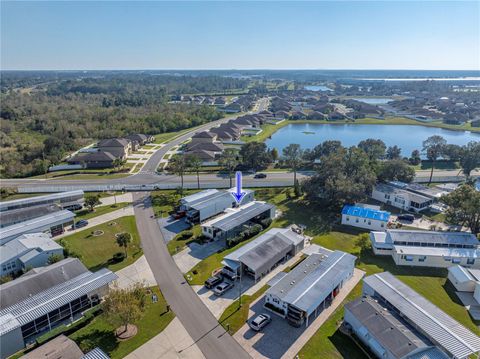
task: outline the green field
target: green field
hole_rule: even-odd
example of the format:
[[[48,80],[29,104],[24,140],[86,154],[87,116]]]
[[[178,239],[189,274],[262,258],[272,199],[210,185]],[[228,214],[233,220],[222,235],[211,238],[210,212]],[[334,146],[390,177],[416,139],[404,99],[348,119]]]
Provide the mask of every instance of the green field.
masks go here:
[[[92,212],[89,211],[89,209],[83,209],[74,213],[76,214],[75,220],[77,221],[80,220],[84,220],[88,219],[112,212],[130,205],[130,203],[126,202],[122,202],[124,203],[118,203],[116,206],[115,204],[111,205],[95,207],[95,210]]]
[[[80,256],[81,260],[89,270],[94,271],[106,267],[113,271],[121,269],[135,262],[143,253],[141,247],[134,216],[126,216],[113,220],[117,225],[111,225],[111,222],[96,226],[62,238],[61,241],[69,250]],[[132,241],[127,248],[128,257],[118,263],[113,263],[111,259],[115,253],[125,251],[118,246],[115,239],[115,233],[129,232],[132,236]],[[97,230],[102,230],[104,234],[97,236],[91,234]]]
[[[114,334],[115,328],[106,321],[102,313],[87,325],[69,336],[69,338],[75,341],[85,353],[97,347],[99,347],[113,359],[124,357],[143,344],[164,330],[176,315],[171,311],[167,313],[166,308],[167,303],[158,288],[154,287],[152,290],[158,297],[158,303],[153,303],[149,297],[147,300],[146,309],[142,318],[138,321],[134,323],[138,329],[137,335],[130,339],[125,341],[121,341],[117,340]]]

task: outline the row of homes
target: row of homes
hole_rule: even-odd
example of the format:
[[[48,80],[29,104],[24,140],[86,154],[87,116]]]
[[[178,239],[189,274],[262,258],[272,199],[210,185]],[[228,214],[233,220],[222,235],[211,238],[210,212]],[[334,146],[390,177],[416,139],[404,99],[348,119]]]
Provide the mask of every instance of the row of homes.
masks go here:
[[[122,138],[117,138],[105,139],[98,142],[95,147],[83,149],[67,160],[68,164],[72,166],[80,166],[80,168],[109,168],[114,166],[115,160],[126,160],[129,154],[137,150],[141,146],[153,141],[155,137],[143,134],[133,134]]]
[[[38,337],[63,324],[68,324],[81,318],[85,311],[98,304],[107,290],[109,284],[118,277],[108,269],[102,269],[94,273],[90,272],[77,258],[64,258],[64,250],[52,237],[64,232],[66,226],[75,225],[74,218],[75,214],[68,209],[81,209],[84,202],[84,191],[73,191],[2,202],[0,203],[0,220],[2,224],[0,231],[0,277],[11,277],[10,281],[0,286],[0,358],[5,358],[34,343]],[[45,348],[31,353],[26,357],[36,358],[45,353]],[[109,358],[102,352],[98,350],[92,353],[99,358]],[[77,358],[84,358],[83,352],[76,350]]]
[[[377,358],[388,359],[400,359],[433,358],[440,359],[455,358],[459,359],[477,357],[480,351],[480,338],[453,318],[387,271],[366,277],[363,281],[362,297],[345,305],[343,325],[352,335],[370,350]]]

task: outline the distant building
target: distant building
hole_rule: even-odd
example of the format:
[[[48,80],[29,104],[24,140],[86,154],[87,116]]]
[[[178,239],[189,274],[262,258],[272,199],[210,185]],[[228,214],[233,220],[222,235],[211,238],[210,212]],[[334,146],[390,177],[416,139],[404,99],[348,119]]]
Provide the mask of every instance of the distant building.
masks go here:
[[[353,206],[349,205],[345,205],[342,210],[342,224],[370,230],[381,231],[386,229],[390,216],[390,212],[383,211],[370,208],[366,207],[361,207],[358,205]]]
[[[106,139],[102,140],[97,143],[97,148],[102,152],[107,152],[111,154],[116,158],[125,159],[131,153],[132,149],[132,145],[130,140],[123,138],[113,138],[111,139]]]
[[[207,237],[213,239],[228,239],[234,237],[246,228],[267,218],[274,218],[275,214],[275,206],[264,202],[254,201],[238,207],[227,209],[224,214],[202,224],[202,234]]]
[[[350,254],[339,251],[335,251],[327,255],[315,253],[309,256],[270,288],[266,291],[264,307],[275,313],[287,319],[288,323],[299,328],[303,323],[308,327],[309,319],[312,315],[316,315],[324,309],[338,294],[345,283],[352,277],[354,270],[356,257]]]
[[[235,207],[237,204],[230,191],[221,191],[214,189],[208,189],[180,199],[180,210],[186,211],[187,220],[191,223],[200,223],[212,217],[224,212],[228,208]],[[240,204],[243,205],[253,201],[254,199],[254,192],[250,190],[243,190],[247,193],[243,198]]]
[[[379,183],[373,189],[372,194],[372,198],[376,200],[406,211],[411,211],[418,212],[428,208],[434,201],[432,198],[427,196],[404,189],[399,188],[389,184]]]
[[[439,232],[415,230],[398,230],[390,229],[385,232],[370,232],[370,238],[374,253],[378,255],[391,255],[394,262],[398,265],[446,268],[456,264],[462,265],[475,268],[480,268],[480,251],[478,247],[480,243],[474,234],[463,232]]]
[[[154,137],[149,135],[141,134],[134,134],[126,136],[126,140],[127,139],[131,141],[135,141],[141,146],[153,141],[154,139]]]
[[[19,223],[43,216],[56,212],[63,210],[61,207],[55,204],[49,204],[47,205],[42,205],[23,208],[8,211],[0,212],[0,228],[6,227],[14,224]]]
[[[8,242],[0,247],[0,275],[3,276],[18,272],[26,269],[44,266],[48,264],[49,258],[53,255],[63,258],[63,248],[53,240],[51,239],[50,235],[43,233],[33,233],[29,234],[25,234]]]
[[[474,292],[477,283],[480,282],[480,269],[467,268],[459,265],[453,265],[448,268],[448,278],[457,291],[462,292]]]
[[[412,332],[427,339],[425,343],[435,347],[452,358],[464,359],[478,354],[480,350],[480,338],[408,286],[387,271],[365,277],[363,284],[363,295],[372,298],[389,311],[396,314],[404,325],[396,328],[407,329],[404,333]],[[345,317],[345,322],[349,323],[361,339],[379,338],[376,332],[361,323],[366,321],[362,317],[363,310],[357,315],[352,312],[352,320],[348,313]],[[375,347],[376,341],[372,340],[370,346],[380,354],[388,352],[390,346],[380,344]],[[399,356],[403,358],[435,358],[439,356],[423,356],[417,354],[413,356]],[[391,340],[397,337],[390,334],[391,330],[384,334],[389,336],[385,341]],[[391,358],[386,355],[379,358]],[[405,342],[399,342],[398,345],[405,344]],[[375,323],[380,324],[380,319]]]
[[[225,256],[222,262],[224,266],[223,273],[232,278],[242,275],[247,275],[251,277],[256,281],[263,277],[279,264],[294,256],[304,248],[306,238],[301,232],[297,226],[286,228],[273,228],[235,251]]]
[[[79,153],[72,157],[67,160],[68,163],[72,165],[80,165],[84,168],[92,169],[111,168],[114,166],[114,162],[117,158],[109,152],[100,150],[93,152],[83,152]]]
[[[29,275],[39,281],[24,281],[21,276],[20,281],[15,280],[0,286],[0,294],[2,301],[7,293],[12,291],[15,286],[22,286],[21,290],[28,292],[27,283],[32,284],[31,293],[26,298],[0,310],[0,343],[2,359],[11,355],[33,342],[39,336],[64,323],[68,323],[81,317],[83,312],[99,303],[101,298],[107,293],[109,283],[117,279],[117,275],[105,268],[93,273],[83,268],[82,273],[70,279],[66,279],[64,271],[58,270],[63,265],[62,261],[39,273]],[[56,277],[53,281],[59,284],[47,287],[45,285],[51,276]],[[4,292],[5,287],[9,288]]]
[[[58,235],[64,232],[64,228],[74,222],[75,214],[67,210],[63,210],[55,212],[40,217],[28,220],[24,222],[14,224],[7,227],[0,228],[0,246],[24,234],[41,232],[48,233],[53,236]]]

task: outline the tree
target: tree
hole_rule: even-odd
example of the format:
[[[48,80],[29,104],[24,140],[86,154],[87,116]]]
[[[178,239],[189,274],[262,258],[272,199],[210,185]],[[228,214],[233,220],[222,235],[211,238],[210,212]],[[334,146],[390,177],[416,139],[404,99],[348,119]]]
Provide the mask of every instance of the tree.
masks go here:
[[[172,172],[181,178],[181,187],[183,191],[184,185],[184,175],[187,167],[187,163],[184,155],[176,154],[171,159],[169,163],[169,166]]]
[[[304,152],[304,158],[308,161],[313,162],[318,159],[319,159],[323,156],[327,156],[332,153],[336,152],[343,148],[340,141],[334,140],[328,140],[316,146],[311,150]]]
[[[409,160],[410,163],[415,166],[420,164],[421,162],[420,151],[416,150],[413,150],[411,156]]]
[[[127,249],[132,240],[132,238],[131,234],[127,232],[122,232],[124,233],[119,233],[116,237],[116,242],[117,244],[121,249],[123,246],[125,254],[125,258],[129,257],[128,256]]]
[[[53,254],[49,256],[48,259],[47,263],[50,265],[58,262],[63,259],[63,256],[57,254]]]
[[[145,311],[146,298],[145,289],[141,283],[137,283],[129,288],[121,288],[115,287],[109,290],[109,292],[105,299],[103,306],[104,314],[108,322],[115,326],[123,327],[123,331],[118,334],[125,333],[128,329],[128,325],[140,319]]]
[[[465,175],[468,181],[470,177],[471,172],[478,167],[480,167],[480,142],[471,141],[466,145],[461,147],[459,162],[463,172]]]
[[[453,144],[446,144],[443,149],[442,156],[443,157],[451,161],[459,161],[460,158],[462,153],[462,146],[457,145]]]
[[[193,154],[194,155],[189,155],[187,159],[187,163],[188,167],[192,169],[196,174],[197,180],[197,188],[200,189],[200,180],[199,173],[202,167],[203,162],[202,161],[197,155]]]
[[[371,161],[383,158],[385,156],[386,146],[384,142],[382,140],[378,139],[368,139],[361,141],[358,145],[359,148],[366,152],[369,157]]]
[[[90,212],[92,212],[94,211],[94,207],[99,205],[101,203],[98,195],[86,195],[84,204],[88,207]]]
[[[450,223],[469,227],[473,234],[478,234],[480,231],[480,192],[475,189],[473,185],[469,184],[463,184],[452,192],[441,197],[441,201],[447,205],[448,207],[445,213],[447,222]]]
[[[126,161],[120,158],[115,158],[113,162],[112,163],[115,170],[118,170],[118,168],[123,167],[126,162]]]
[[[432,163],[431,172],[429,180],[429,185],[432,180],[435,163],[438,158],[442,155],[444,148],[447,143],[443,137],[435,135],[426,139],[423,143],[423,150],[426,154],[426,156]]]
[[[303,152],[299,144],[290,144],[282,150],[284,160],[287,165],[292,168],[294,175],[294,185],[298,184],[297,183],[297,179],[296,174],[299,167],[303,162]]]
[[[0,276],[0,284],[4,284],[13,280],[13,277],[10,275],[2,275],[4,276]]]
[[[379,181],[400,181],[408,183],[413,181],[415,177],[415,171],[408,163],[401,159],[395,159],[382,162],[379,167],[377,175]]]
[[[371,248],[371,243],[369,237],[370,236],[366,233],[363,233],[358,236],[355,241],[355,245],[360,248],[360,252],[362,253],[366,251]]]
[[[346,203],[354,203],[367,199],[376,181],[376,175],[368,156],[364,151],[356,147],[352,147],[348,149],[343,148],[326,156],[322,156],[320,163],[317,167],[317,173],[304,182],[303,186],[306,196],[313,201],[321,199],[325,204],[335,208],[339,208]]]
[[[249,142],[242,146],[239,153],[242,159],[242,164],[248,168],[256,171],[260,169],[266,168],[271,162],[272,164],[272,159],[270,154],[265,143],[253,142]]]
[[[277,161],[279,157],[278,150],[276,148],[272,148],[270,152],[271,157],[273,162]]]
[[[219,159],[219,163],[222,167],[222,168],[228,172],[229,176],[230,184],[230,189],[232,186],[232,180],[233,174],[235,170],[239,164],[238,153],[238,151],[232,148],[227,148],[222,154]]]
[[[390,160],[398,159],[401,158],[401,149],[397,146],[396,145],[388,147],[386,154],[386,158]]]

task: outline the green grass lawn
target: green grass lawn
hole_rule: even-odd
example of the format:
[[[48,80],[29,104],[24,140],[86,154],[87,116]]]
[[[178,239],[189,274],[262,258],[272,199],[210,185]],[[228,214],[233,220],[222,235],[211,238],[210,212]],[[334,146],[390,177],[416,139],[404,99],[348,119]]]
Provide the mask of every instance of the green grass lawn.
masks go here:
[[[99,347],[113,359],[122,358],[133,351],[164,330],[175,316],[172,311],[166,313],[166,301],[157,287],[152,288],[152,290],[158,297],[158,302],[154,303],[148,298],[145,311],[142,319],[134,323],[138,327],[138,332],[136,336],[126,341],[121,341],[117,340],[114,334],[115,328],[106,321],[102,313],[86,326],[77,331],[68,337],[75,341],[85,353],[97,347]]]
[[[241,299],[242,305],[239,309],[238,300],[231,304],[223,313],[218,322],[227,330],[228,328],[230,334],[236,333],[245,323],[248,318],[248,314],[250,306],[254,301],[264,294],[269,287],[268,285],[265,285],[252,295],[242,295]]]
[[[121,269],[131,264],[139,258],[143,253],[141,247],[134,216],[126,216],[114,220],[117,224],[113,226],[107,223],[90,228],[63,238],[61,241],[68,249],[78,255],[87,268],[93,271],[106,267],[113,271]],[[132,235],[132,241],[127,249],[128,257],[118,263],[112,263],[111,258],[115,253],[125,251],[118,246],[115,239],[115,233],[127,232]],[[101,230],[104,234],[97,236],[93,236],[92,231]]]
[[[84,219],[88,219],[112,212],[130,205],[130,203],[126,202],[122,202],[124,203],[119,203],[116,205],[111,205],[95,207],[95,210],[92,212],[89,211],[89,209],[83,209],[79,211],[75,212],[76,216],[75,219],[76,221]]]
[[[200,225],[196,225],[187,231],[191,231],[193,233],[192,237],[188,238],[183,238],[182,235],[185,231],[181,232],[175,236],[172,240],[168,242],[167,247],[170,254],[172,255],[179,252],[183,250],[187,245],[188,244],[197,240],[196,238],[201,235],[201,229]]]

